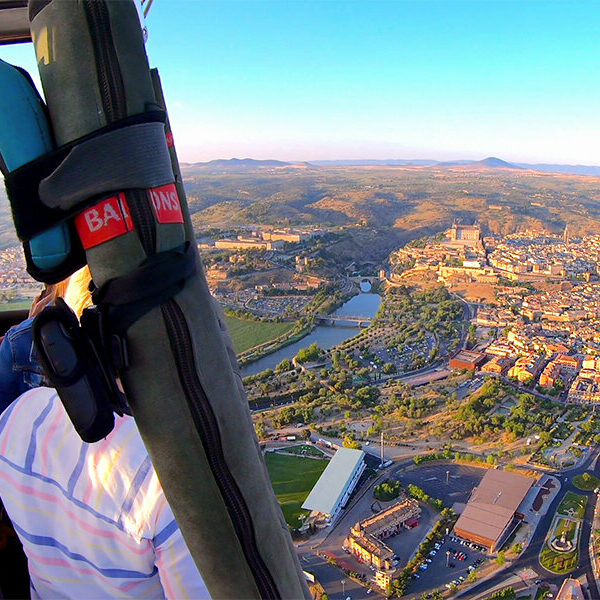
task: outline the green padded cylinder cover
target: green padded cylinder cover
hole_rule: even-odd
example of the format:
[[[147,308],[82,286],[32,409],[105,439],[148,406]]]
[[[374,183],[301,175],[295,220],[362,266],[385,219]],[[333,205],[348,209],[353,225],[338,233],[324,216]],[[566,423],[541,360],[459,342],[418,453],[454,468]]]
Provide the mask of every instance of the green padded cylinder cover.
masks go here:
[[[171,302],[169,312],[162,305],[151,310],[131,326],[126,333],[130,364],[120,375],[129,403],[160,480],[190,550],[213,598],[279,597],[288,599],[311,598],[287,528],[269,480],[264,459],[259,449],[228,333],[210,294],[196,249],[197,272]],[[123,117],[140,114],[155,108],[157,103],[147,61],[138,15],[132,0],[30,0],[31,27],[43,87],[57,143],[64,144],[95,131]],[[176,182],[185,223],[155,223],[152,248],[136,229],[88,249],[86,255],[96,286],[129,273],[151,254],[174,248],[187,240],[196,245],[181,182]],[[235,510],[228,509],[219,472],[209,458],[213,438],[205,436],[197,427],[197,410],[183,382],[189,373],[193,380],[199,382],[206,397],[202,410],[216,420],[225,465],[250,515],[250,538],[254,537],[254,553],[241,543]],[[189,337],[187,365],[177,359],[176,337],[171,317],[181,312]],[[116,56],[119,91],[107,90],[104,59]],[[259,584],[254,565],[258,558],[272,579],[275,588]],[[90,14],[99,14],[100,34],[90,26]],[[147,193],[136,194],[137,201],[151,205]],[[106,95],[113,94],[113,108],[107,108]],[[127,190],[105,190],[108,197]],[[114,59],[107,70],[114,75]],[[94,164],[88,165],[92,178]]]

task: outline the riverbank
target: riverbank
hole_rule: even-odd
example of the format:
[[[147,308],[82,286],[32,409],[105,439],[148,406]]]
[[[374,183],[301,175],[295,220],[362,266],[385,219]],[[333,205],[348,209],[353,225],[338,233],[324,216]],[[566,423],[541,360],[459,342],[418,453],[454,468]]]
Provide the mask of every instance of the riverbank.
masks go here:
[[[326,350],[335,346],[356,335],[361,329],[345,325],[341,325],[324,325],[310,326],[293,337],[269,342],[257,349],[253,349],[251,355],[238,356],[243,377],[255,374],[266,369],[273,369],[284,359],[291,359],[297,354],[299,350],[315,343],[321,348]],[[375,316],[382,300],[378,294],[361,293],[355,295],[347,301],[332,314],[341,316],[358,315],[370,318]]]
[[[268,341],[250,348],[244,352],[238,354],[238,361],[241,367],[243,367],[264,357],[286,347],[299,341],[308,335],[316,326],[310,325],[291,335],[283,335],[278,338],[272,339]]]

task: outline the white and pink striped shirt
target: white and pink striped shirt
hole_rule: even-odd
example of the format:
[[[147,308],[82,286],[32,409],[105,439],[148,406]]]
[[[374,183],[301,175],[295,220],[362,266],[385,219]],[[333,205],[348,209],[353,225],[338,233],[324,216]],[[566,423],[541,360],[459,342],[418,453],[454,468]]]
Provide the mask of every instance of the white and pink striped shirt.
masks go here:
[[[210,596],[187,548],[166,499],[132,417],[116,417],[115,428],[106,439],[94,444],[85,444],[77,435],[55,391],[49,388],[38,388],[25,393],[0,415],[0,495],[28,556],[33,598],[71,598],[79,600],[101,598],[178,598],[206,599]]]

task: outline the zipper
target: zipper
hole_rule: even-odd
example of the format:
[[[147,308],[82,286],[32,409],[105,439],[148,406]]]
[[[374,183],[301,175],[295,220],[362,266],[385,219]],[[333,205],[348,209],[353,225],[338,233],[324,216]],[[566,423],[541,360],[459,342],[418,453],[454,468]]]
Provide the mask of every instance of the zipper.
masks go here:
[[[249,510],[238,486],[226,464],[221,437],[216,419],[195,368],[192,340],[183,312],[175,300],[171,299],[161,306],[162,312],[170,332],[169,341],[176,363],[180,379],[196,429],[199,434],[210,467],[220,490],[238,538],[262,599],[275,599],[280,597],[275,583],[259,552],[251,517]]]
[[[139,236],[144,250],[147,255],[151,255],[155,253],[156,241],[156,226],[153,211],[149,201],[147,192],[139,189],[125,191],[126,200],[136,230]]]
[[[96,62],[98,83],[108,123],[124,118],[126,114],[126,99],[124,85],[117,56],[112,37],[108,9],[104,1],[94,0],[85,0],[83,5],[87,20]]]
[[[209,465],[219,489],[257,587],[262,598],[266,600],[274,600],[280,597],[274,579],[259,552],[251,515],[240,489],[226,463],[218,423],[196,371],[192,340],[184,313],[174,299],[170,299],[160,307],[168,329],[169,342],[177,367],[179,377],[196,430],[201,440]],[[105,0],[84,0],[84,7],[98,69],[98,81],[104,109],[109,123],[126,117],[126,99],[123,81],[110,27],[110,20]],[[128,190],[126,195],[134,224],[146,254],[151,255],[155,253],[156,223],[148,196],[143,190]]]

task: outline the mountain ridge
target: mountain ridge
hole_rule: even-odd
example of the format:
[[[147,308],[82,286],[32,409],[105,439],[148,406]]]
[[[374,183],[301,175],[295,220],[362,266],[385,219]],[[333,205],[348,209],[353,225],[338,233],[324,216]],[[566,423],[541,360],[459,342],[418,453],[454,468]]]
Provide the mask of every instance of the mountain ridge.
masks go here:
[[[281,161],[273,159],[257,159],[247,158],[217,159],[206,162],[181,163],[182,172],[186,175],[194,171],[232,172],[244,172],[256,170],[281,169],[315,169],[322,167],[425,167],[433,166],[443,168],[452,167],[493,169],[497,168],[521,170],[527,169],[536,171],[580,175],[600,176],[600,166],[592,165],[573,165],[553,163],[532,163],[510,162],[493,156],[478,160],[461,160],[439,161],[432,159],[356,159],[293,161]]]

